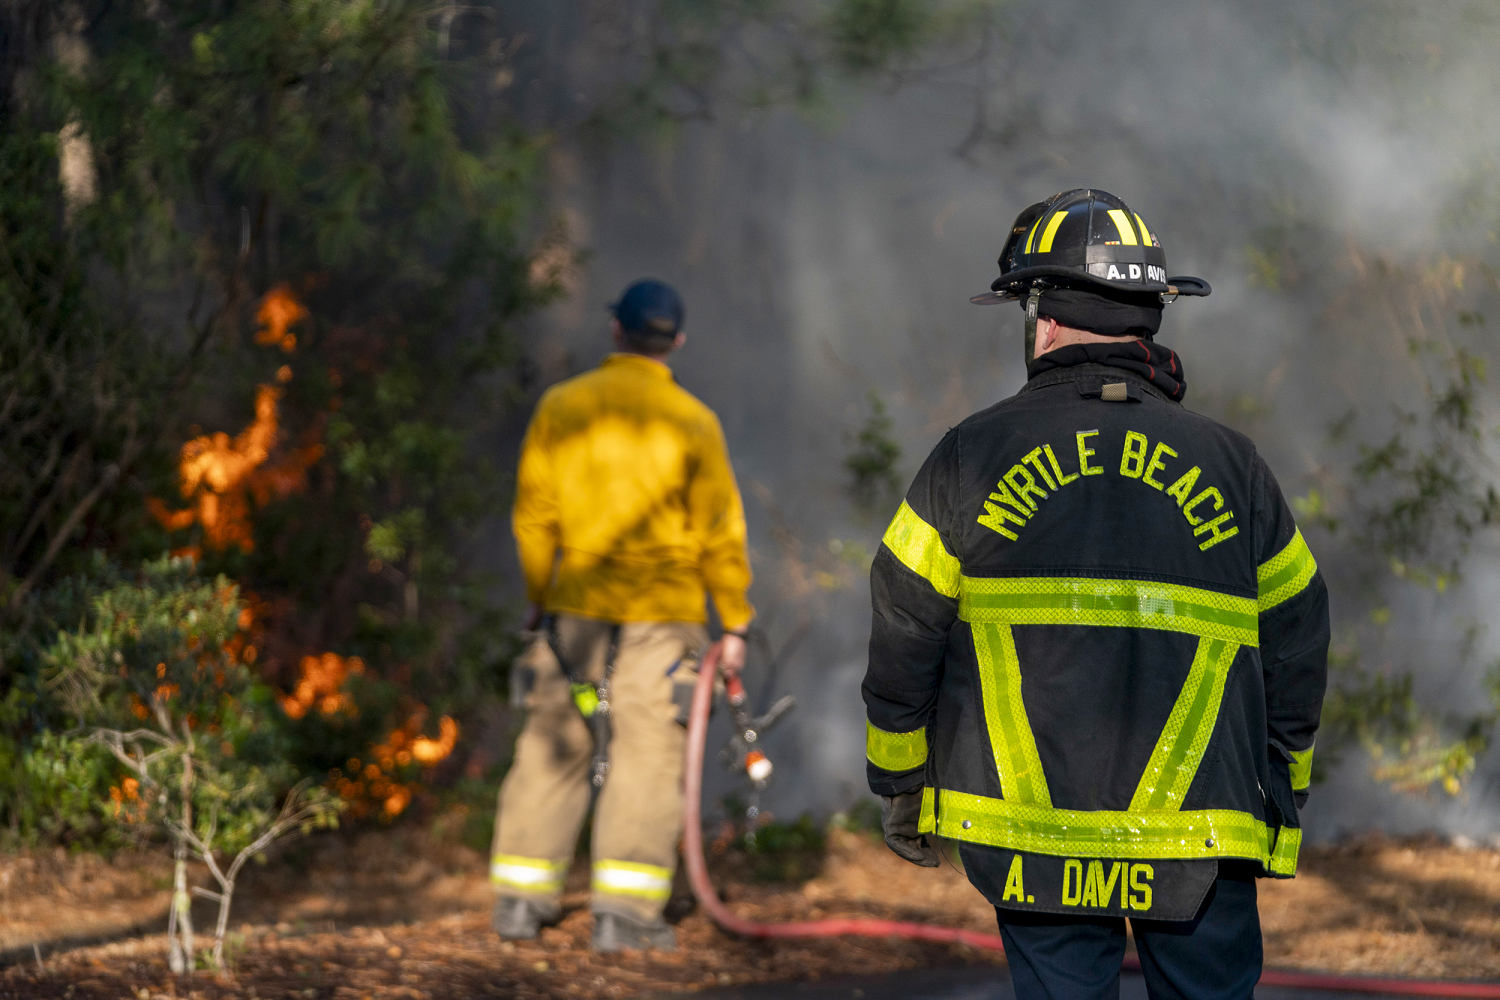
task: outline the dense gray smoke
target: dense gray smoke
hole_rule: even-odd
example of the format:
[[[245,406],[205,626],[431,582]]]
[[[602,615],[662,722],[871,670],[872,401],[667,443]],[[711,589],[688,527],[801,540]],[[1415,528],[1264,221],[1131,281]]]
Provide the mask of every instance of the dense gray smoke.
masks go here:
[[[1492,4],[1197,0],[1148,4],[1029,0],[1000,6],[999,32],[977,62],[962,40],[927,57],[935,68],[890,87],[870,80],[834,82],[823,114],[745,110],[724,99],[710,120],[688,121],[668,135],[601,135],[577,126],[579,114],[646,57],[621,34],[655,5],[534,5],[519,66],[525,113],[558,131],[551,164],[557,210],[587,254],[564,301],[539,317],[532,350],[546,381],[590,366],[607,348],[604,306],[629,280],[649,274],[673,282],[686,296],[688,343],[677,362],[678,379],[721,413],[746,499],[758,578],[752,595],[773,648],[787,646],[770,683],[797,696],[800,708],[768,740],[780,776],[767,805],[782,817],[844,808],[864,793],[861,679],[869,618],[864,568],[890,513],[863,515],[851,501],[844,460],[876,397],[890,414],[903,485],[948,425],[1015,390],[1022,382],[1020,310],[970,306],[967,296],[987,289],[1008,224],[1021,207],[1067,187],[1098,186],[1123,197],[1160,235],[1171,272],[1207,277],[1214,295],[1169,305],[1159,338],[1184,356],[1190,405],[1255,437],[1289,497],[1304,494],[1334,459],[1328,425],[1354,410],[1356,439],[1373,441],[1388,430],[1395,407],[1420,407],[1407,336],[1455,334],[1459,312],[1496,316],[1493,264],[1500,202],[1500,144],[1485,110],[1500,91],[1500,8]],[[1465,797],[1439,801],[1395,795],[1368,778],[1369,762],[1353,753],[1316,792],[1306,820],[1315,839],[1366,827],[1490,835],[1500,814],[1496,753],[1490,752]],[[1458,666],[1463,628],[1488,618],[1500,573],[1477,561],[1463,587],[1439,594],[1413,586],[1393,610],[1386,653],[1394,667],[1418,666],[1418,690],[1458,707],[1481,700],[1477,678]],[[1343,541],[1307,531],[1319,560],[1337,582]],[[1336,637],[1365,609],[1334,591]],[[1496,637],[1480,636],[1478,660],[1495,659]],[[769,683],[764,658],[751,686]]]

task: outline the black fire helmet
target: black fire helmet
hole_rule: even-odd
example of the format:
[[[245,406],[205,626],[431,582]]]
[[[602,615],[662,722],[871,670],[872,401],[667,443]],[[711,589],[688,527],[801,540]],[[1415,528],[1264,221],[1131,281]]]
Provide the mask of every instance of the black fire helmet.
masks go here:
[[[1000,276],[991,284],[991,291],[971,297],[972,304],[991,304],[1022,299],[1031,288],[1072,288],[1133,297],[1141,293],[1158,295],[1163,303],[1172,301],[1177,295],[1207,296],[1211,290],[1207,281],[1193,276],[1167,276],[1164,250],[1143,219],[1114,194],[1095,189],[1072,189],[1030,206],[1017,217],[999,257]]]

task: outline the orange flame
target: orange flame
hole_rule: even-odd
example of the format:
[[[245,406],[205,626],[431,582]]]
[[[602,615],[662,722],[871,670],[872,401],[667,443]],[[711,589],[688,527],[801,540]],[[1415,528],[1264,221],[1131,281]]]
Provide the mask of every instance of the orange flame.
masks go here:
[[[145,819],[148,803],[139,796],[139,780],[133,777],[125,777],[118,786],[111,786],[109,792],[112,816],[119,817],[123,814],[127,822],[139,822]]]
[[[263,298],[257,311],[256,319],[260,326],[255,336],[255,343],[268,346],[280,346],[283,351],[290,353],[297,347],[296,335],[289,332],[289,328],[307,317],[308,311],[292,294],[286,284],[274,286]]]
[[[252,508],[306,489],[309,470],[323,457],[323,445],[314,439],[272,461],[278,450],[282,387],[294,377],[290,364],[279,364],[272,383],[257,386],[253,421],[234,437],[223,431],[197,437],[182,445],[179,458],[180,490],[188,506],[176,510],[154,497],[146,501],[151,514],[167,531],[201,528],[203,545],[215,550],[237,549],[253,551]],[[459,733],[458,723],[447,715],[439,719],[435,738],[421,731],[427,709],[421,708],[370,750],[368,763],[355,758],[330,772],[328,785],[349,802],[356,816],[377,808],[387,820],[407,809],[414,796],[414,769],[437,765],[454,751]],[[299,677],[291,692],[278,698],[288,717],[299,720],[313,711],[326,717],[357,713],[357,706],[344,688],[349,677],[365,671],[361,659],[327,652],[302,656]],[[298,339],[291,328],[308,318],[308,310],[283,283],[266,292],[257,309],[255,343],[293,353]],[[257,643],[265,638],[264,605],[245,592],[236,632],[226,646],[230,658],[249,665],[257,660]],[[176,686],[162,683],[154,694],[159,700],[172,697]],[[138,698],[132,709],[144,717],[149,709]],[[200,552],[196,546],[178,550],[196,557]],[[335,370],[329,378],[337,386],[341,378]]]
[[[233,437],[222,431],[194,438],[181,447],[179,462],[180,490],[189,506],[175,511],[155,497],[147,499],[148,509],[162,526],[172,532],[199,525],[207,547],[220,551],[236,547],[248,554],[254,546],[250,517],[251,500],[259,504],[306,489],[308,470],[322,458],[323,446],[315,442],[293,450],[278,462],[268,464],[278,440],[280,388],[264,383],[257,387],[252,424]],[[283,284],[267,292],[256,315],[261,326],[255,337],[257,344],[277,344],[290,353],[297,341],[287,328],[309,315]],[[284,384],[292,378],[290,366],[281,365],[275,379]],[[200,555],[196,545],[180,549],[179,554]]]
[[[345,658],[329,651],[318,655],[305,655],[300,662],[301,674],[292,694],[280,697],[281,707],[291,719],[300,719],[314,706],[322,716],[331,716],[340,713],[355,714],[356,708],[352,700],[342,689],[348,676],[362,674],[365,666],[359,657]]]
[[[412,740],[411,753],[416,760],[426,765],[432,765],[446,758],[454,749],[458,733],[458,725],[450,716],[443,716],[439,721],[440,735],[438,739],[430,739],[424,736],[418,736]]]
[[[381,742],[371,747],[365,759],[353,758],[331,771],[327,786],[349,803],[354,816],[365,816],[375,809],[386,819],[393,819],[408,807],[414,796],[415,780],[412,769],[430,767],[447,758],[455,749],[460,729],[455,719],[445,715],[438,720],[438,736],[432,737],[422,733],[427,709],[418,707],[403,724],[389,732]],[[340,713],[355,714],[358,709],[343,687],[349,677],[364,672],[365,666],[361,659],[328,652],[302,657],[300,675],[292,692],[279,698],[282,708],[290,718],[299,719],[314,711],[328,718]]]
[[[401,774],[413,765],[429,767],[445,759],[454,749],[460,731],[457,722],[447,715],[439,719],[439,734],[435,739],[421,734],[424,710],[420,710],[370,750],[368,761],[351,758],[343,769],[333,769],[329,784],[337,794],[351,803],[351,810],[358,816],[364,816],[376,805],[385,819],[393,819],[408,807],[414,795],[415,780],[405,780]]]
[[[224,642],[224,651],[230,660],[246,664],[253,664],[258,657],[257,635],[262,631],[258,624],[256,615],[252,606],[253,595],[247,593],[238,613],[235,632]],[[231,594],[226,596],[226,600],[233,598]]]

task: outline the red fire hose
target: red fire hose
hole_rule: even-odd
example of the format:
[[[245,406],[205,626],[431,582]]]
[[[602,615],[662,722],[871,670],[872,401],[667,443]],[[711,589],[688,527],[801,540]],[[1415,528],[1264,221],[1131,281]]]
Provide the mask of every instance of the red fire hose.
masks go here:
[[[790,938],[846,936],[895,937],[961,944],[1004,951],[1000,935],[928,924],[872,918],[836,918],[813,921],[763,922],[745,919],[732,912],[720,898],[709,877],[704,855],[701,816],[702,774],[706,736],[720,649],[715,643],[701,664],[688,722],[684,778],[685,806],[683,850],[691,886],[699,903],[718,925],[730,933],[757,938]],[[1347,976],[1268,969],[1261,976],[1260,985],[1409,997],[1479,998],[1500,1000],[1500,983],[1476,983]],[[1125,968],[1138,972],[1140,963],[1133,957],[1126,957]]]

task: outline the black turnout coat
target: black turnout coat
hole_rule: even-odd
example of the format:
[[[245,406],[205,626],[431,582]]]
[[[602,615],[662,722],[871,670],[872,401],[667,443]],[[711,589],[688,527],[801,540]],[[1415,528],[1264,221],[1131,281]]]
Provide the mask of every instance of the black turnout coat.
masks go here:
[[[1240,859],[1273,876],[1293,875],[1300,841],[1297,808],[1306,795],[1326,676],[1328,601],[1322,577],[1269,468],[1247,437],[1182,407],[1181,361],[1152,341],[1070,346],[1040,358],[1021,392],[963,421],[944,436],[922,466],[882,541],[871,571],[873,619],[865,683],[868,783],[876,794],[923,793],[922,830],[960,841],[969,876],[997,907],[1184,920],[1192,915],[1222,861]]]

